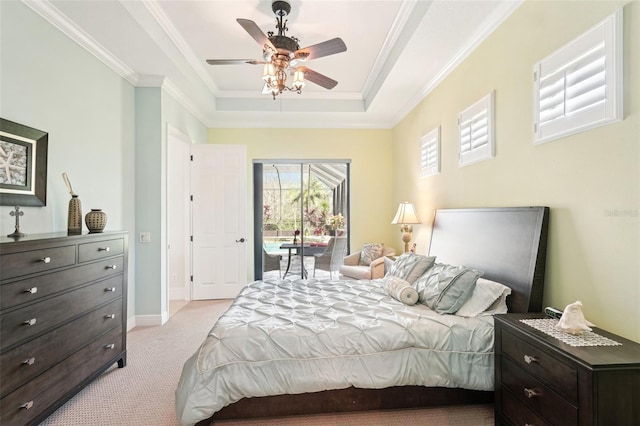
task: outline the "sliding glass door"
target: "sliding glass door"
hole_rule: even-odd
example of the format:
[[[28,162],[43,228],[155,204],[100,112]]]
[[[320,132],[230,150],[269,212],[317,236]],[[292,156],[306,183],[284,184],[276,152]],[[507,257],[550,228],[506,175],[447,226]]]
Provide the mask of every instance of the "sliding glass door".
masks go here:
[[[256,160],[254,164],[254,224],[255,246],[254,259],[256,279],[275,277],[306,277],[309,271],[313,271],[314,254],[323,252],[331,237],[337,235],[348,237],[349,205],[349,162],[345,160],[292,161]]]

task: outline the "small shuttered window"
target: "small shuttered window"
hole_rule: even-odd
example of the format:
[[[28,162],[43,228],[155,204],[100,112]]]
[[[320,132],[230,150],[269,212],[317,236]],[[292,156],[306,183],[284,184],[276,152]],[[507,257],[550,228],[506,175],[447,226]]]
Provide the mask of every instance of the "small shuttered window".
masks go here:
[[[494,112],[494,92],[492,92],[463,111],[459,115],[458,121],[459,131],[459,165],[463,166],[494,157],[494,143],[493,130],[494,122],[493,118]]]
[[[534,143],[543,143],[622,119],[622,8],[605,20],[535,65],[534,70]]]
[[[440,127],[437,127],[423,136],[420,142],[420,159],[421,177],[424,177],[440,173]]]

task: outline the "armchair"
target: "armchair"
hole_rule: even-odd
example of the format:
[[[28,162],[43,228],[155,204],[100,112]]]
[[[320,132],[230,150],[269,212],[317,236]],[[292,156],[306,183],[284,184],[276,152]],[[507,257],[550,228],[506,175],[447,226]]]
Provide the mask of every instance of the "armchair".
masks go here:
[[[345,257],[343,264],[339,269],[339,274],[354,279],[374,279],[381,278],[385,275],[384,262],[385,256],[391,256],[395,255],[395,250],[391,247],[384,246],[382,256],[379,258],[372,261],[370,265],[360,265],[361,251],[355,252]]]

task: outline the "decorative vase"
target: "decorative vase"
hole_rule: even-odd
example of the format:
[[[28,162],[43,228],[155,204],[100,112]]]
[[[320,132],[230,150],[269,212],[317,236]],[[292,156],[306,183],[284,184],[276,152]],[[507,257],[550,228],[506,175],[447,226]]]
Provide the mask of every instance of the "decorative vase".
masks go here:
[[[107,215],[100,209],[91,209],[91,211],[86,214],[85,218],[85,222],[90,233],[98,233],[103,231],[106,225],[107,221]]]
[[[77,195],[72,195],[68,208],[68,234],[82,234],[82,209],[80,200]]]

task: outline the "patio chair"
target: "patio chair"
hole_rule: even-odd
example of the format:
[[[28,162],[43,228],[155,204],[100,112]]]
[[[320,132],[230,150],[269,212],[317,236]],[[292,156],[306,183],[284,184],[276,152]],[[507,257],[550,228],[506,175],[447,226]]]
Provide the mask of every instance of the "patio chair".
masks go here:
[[[279,276],[282,277],[281,266],[280,261],[281,263],[282,256],[278,254],[269,254],[263,246],[263,272],[266,272],[275,270],[279,270]]]
[[[342,263],[347,250],[347,237],[332,237],[328,242],[326,249],[321,253],[314,255],[314,278],[317,269],[328,271],[330,274],[331,279],[332,277],[332,272],[337,271]]]

